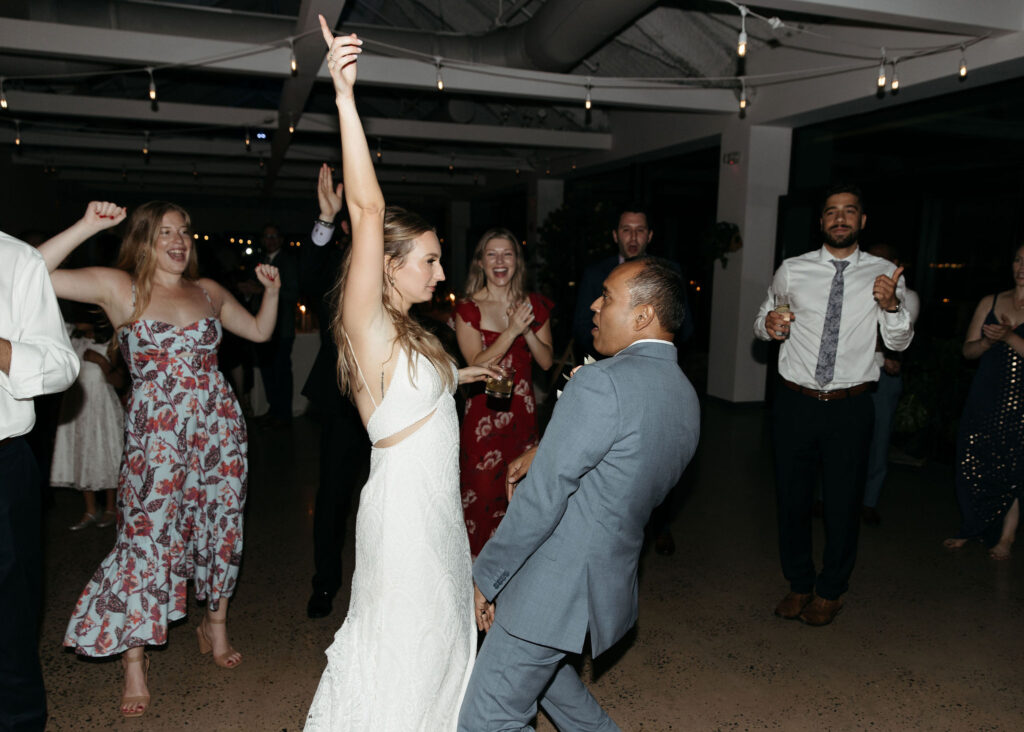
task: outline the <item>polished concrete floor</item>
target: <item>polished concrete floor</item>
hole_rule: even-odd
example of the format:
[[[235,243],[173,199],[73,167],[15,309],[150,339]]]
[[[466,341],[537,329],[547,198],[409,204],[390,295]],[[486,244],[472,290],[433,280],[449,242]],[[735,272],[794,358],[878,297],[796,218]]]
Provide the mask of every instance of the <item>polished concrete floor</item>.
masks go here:
[[[919,468],[894,465],[881,503],[882,525],[862,530],[860,555],[843,611],[832,625],[818,629],[773,617],[773,605],[787,591],[776,558],[771,454],[764,409],[706,404],[701,446],[673,527],[679,550],[670,558],[648,553],[642,560],[640,619],[634,635],[582,671],[595,696],[624,730],[1024,730],[1024,693],[1020,673],[1024,647],[1024,550],[1011,562],[993,563],[976,544],[951,554],[939,545],[958,523],[949,467],[929,465]],[[194,628],[202,614],[195,604],[187,620],[170,629],[168,645],[151,651],[151,709],[139,720],[123,720],[117,713],[121,674],[118,663],[87,661],[61,648],[62,633],[79,591],[113,543],[113,528],[71,533],[65,528],[82,513],[79,494],[58,490],[55,505],[46,515],[46,594],[41,646],[52,730],[299,730],[325,662],[323,652],[343,619],[348,590],[340,593],[330,618],[312,621],[304,617],[311,570],[311,513],[316,474],[316,424],[301,417],[287,433],[253,430],[244,566],[228,623],[234,645],[246,655],[237,670],[220,669],[197,652]],[[345,569],[352,566],[351,531]],[[542,716],[538,730],[554,729]]]

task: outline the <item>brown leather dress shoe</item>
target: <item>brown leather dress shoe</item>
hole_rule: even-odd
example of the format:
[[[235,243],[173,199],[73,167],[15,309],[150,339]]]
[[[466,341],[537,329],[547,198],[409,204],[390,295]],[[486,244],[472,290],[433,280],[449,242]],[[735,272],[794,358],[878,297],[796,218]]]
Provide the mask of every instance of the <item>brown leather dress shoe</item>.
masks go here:
[[[795,619],[799,617],[802,611],[812,600],[812,593],[801,593],[789,592],[778,604],[774,610],[774,614],[785,619]]]
[[[805,606],[799,616],[800,620],[809,625],[816,626],[823,626],[832,622],[843,606],[843,602],[841,598],[834,600],[828,600],[815,595],[813,600]]]

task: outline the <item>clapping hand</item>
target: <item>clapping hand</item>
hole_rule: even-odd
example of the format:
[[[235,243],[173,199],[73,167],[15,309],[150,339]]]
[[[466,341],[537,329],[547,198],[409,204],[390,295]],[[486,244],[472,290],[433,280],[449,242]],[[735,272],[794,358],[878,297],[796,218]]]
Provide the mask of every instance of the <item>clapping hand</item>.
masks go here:
[[[509,323],[509,328],[518,335],[524,333],[534,321],[534,314],[532,305],[527,297],[516,306],[510,306],[507,312]]]
[[[342,208],[343,202],[343,183],[334,184],[330,166],[325,163],[320,168],[318,180],[317,191],[321,220],[325,222],[333,222],[335,218]]]
[[[905,269],[901,266],[895,270],[891,276],[880,275],[876,278],[873,289],[873,297],[882,309],[891,310],[899,306],[899,301],[895,295],[896,286],[899,279]]]
[[[356,80],[358,55],[362,52],[362,41],[354,33],[346,36],[334,37],[324,17],[320,14],[319,19],[324,39],[328,47],[327,64],[337,94],[350,94]]]
[[[1012,323],[1005,314],[999,316],[1000,324],[984,324],[982,327],[982,333],[985,338],[991,341],[1005,341],[1007,337],[1013,330]]]
[[[96,232],[110,228],[122,222],[127,216],[126,209],[112,202],[98,201],[93,201],[88,204],[81,221]]]
[[[255,269],[255,273],[258,280],[268,292],[276,292],[280,290],[281,285],[278,268],[272,265],[266,264],[258,264]]]

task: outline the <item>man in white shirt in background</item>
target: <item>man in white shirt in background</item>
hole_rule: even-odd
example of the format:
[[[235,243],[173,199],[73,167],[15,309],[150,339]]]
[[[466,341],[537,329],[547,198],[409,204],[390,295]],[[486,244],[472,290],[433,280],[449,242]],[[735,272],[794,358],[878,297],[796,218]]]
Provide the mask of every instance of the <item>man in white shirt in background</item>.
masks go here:
[[[780,341],[778,385],[773,412],[780,560],[791,590],[774,609],[777,615],[815,625],[828,625],[841,608],[855,561],[868,449],[873,428],[874,412],[871,393],[880,374],[874,358],[876,334],[891,351],[904,351],[913,337],[912,319],[903,304],[906,289],[900,278],[903,269],[859,249],[857,240],[866,221],[860,190],[852,185],[834,186],[825,194],[820,223],[824,241],[822,248],[785,260],[775,274],[772,285],[753,322],[757,339]],[[812,549],[812,506],[820,468],[822,477],[823,518],[826,538],[821,572],[816,575]]]
[[[41,557],[40,473],[25,437],[34,424],[33,396],[66,390],[77,378],[80,363],[69,342],[46,267],[36,249],[0,231],[0,419],[0,729],[20,732],[43,730],[47,709],[38,652],[38,630],[41,601],[42,562]]]

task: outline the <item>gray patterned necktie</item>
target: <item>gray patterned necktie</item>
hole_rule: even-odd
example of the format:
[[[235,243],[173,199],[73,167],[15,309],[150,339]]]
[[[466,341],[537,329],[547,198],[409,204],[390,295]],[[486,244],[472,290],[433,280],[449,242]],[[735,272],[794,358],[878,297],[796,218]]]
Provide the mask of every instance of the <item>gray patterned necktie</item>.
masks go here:
[[[815,372],[815,378],[820,387],[828,384],[833,377],[837,349],[844,290],[844,269],[849,265],[849,261],[833,261],[836,271],[832,281],[828,299],[817,364]]]

